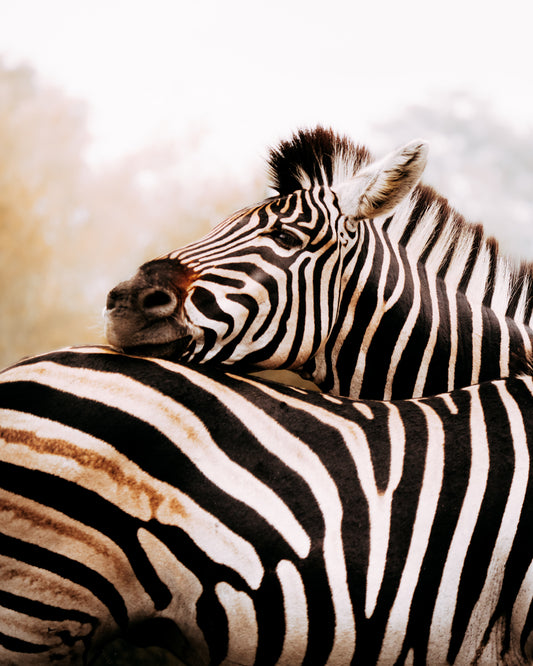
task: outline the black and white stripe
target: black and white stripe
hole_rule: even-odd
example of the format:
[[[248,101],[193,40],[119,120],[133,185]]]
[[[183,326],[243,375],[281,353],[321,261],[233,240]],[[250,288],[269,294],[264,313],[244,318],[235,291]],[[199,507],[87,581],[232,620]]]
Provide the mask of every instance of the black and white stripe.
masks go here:
[[[531,454],[533,439],[533,381],[530,376],[490,382],[437,397],[393,402],[356,401],[327,396],[162,360],[130,357],[100,347],[59,351],[24,361],[0,375],[0,462],[1,510],[0,563],[0,664],[80,663],[118,632],[161,640],[187,664],[333,664],[526,664],[533,659],[533,567]]]
[[[368,152],[348,139],[320,128],[299,133],[270,154],[270,171],[278,196],[235,214],[202,239],[141,267],[135,277],[110,291],[106,313],[108,340],[117,348],[154,356],[259,369],[290,368],[315,381],[326,392],[354,397],[390,399],[428,395],[528,371],[531,362],[533,294],[532,266],[517,266],[499,254],[495,240],[485,238],[480,227],[469,224],[430,187],[415,184],[424,168],[427,150],[422,142],[415,142],[377,162],[372,162]]]

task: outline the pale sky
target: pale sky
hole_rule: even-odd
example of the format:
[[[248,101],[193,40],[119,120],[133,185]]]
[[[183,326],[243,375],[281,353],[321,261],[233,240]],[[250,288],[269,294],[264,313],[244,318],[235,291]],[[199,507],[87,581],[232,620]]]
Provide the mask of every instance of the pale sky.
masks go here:
[[[441,90],[469,90],[487,98],[512,125],[533,130],[533,87],[531,81],[533,0],[448,0],[439,3],[428,0],[271,0],[264,2],[237,0],[0,0],[0,56],[9,64],[28,63],[42,79],[89,103],[89,126],[93,139],[90,156],[93,161],[112,159],[153,140],[190,133],[196,128],[209,130],[214,160],[245,161],[299,126],[322,122],[362,140],[374,121],[389,118],[410,103],[429,101]]]

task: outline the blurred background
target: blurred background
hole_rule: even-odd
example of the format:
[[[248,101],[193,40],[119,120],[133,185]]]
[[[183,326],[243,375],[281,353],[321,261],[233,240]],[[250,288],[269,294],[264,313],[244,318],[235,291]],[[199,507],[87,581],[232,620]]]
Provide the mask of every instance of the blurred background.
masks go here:
[[[352,136],[379,156],[416,136],[429,140],[431,153],[425,178],[472,221],[482,221],[509,254],[533,259],[533,90],[531,82],[533,5],[525,0],[490,1],[369,0],[269,0],[268,4],[246,0],[45,0],[0,0],[0,363],[2,367],[28,355],[66,345],[103,342],[101,316],[107,291],[147,260],[197,238],[234,210],[264,198],[266,191],[264,161],[268,148],[297,128],[322,123]]]
[[[264,161],[268,148],[297,128],[323,123],[365,144],[378,156],[418,136],[430,141],[430,158],[425,178],[472,221],[482,221],[509,254],[533,260],[533,87],[531,82],[533,6],[529,0],[402,0],[270,0],[266,3],[241,0],[0,0],[0,368],[24,356],[67,345],[103,342],[101,316],[107,291],[147,260],[197,238],[234,210],[262,199],[266,193]],[[110,646],[97,664],[177,664],[164,653],[153,649],[141,654],[120,641]]]

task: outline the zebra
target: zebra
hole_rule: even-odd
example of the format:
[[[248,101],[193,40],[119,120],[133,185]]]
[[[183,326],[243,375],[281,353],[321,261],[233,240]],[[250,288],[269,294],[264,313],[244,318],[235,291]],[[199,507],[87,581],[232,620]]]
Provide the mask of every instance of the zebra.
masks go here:
[[[419,182],[427,159],[428,145],[417,140],[375,162],[366,148],[323,127],[298,132],[270,152],[269,171],[276,195],[230,216],[200,240],[143,265],[133,277],[109,291],[105,312],[107,341],[120,350],[197,363],[232,365],[241,370],[290,369],[313,381],[325,392],[354,398],[391,399],[425,396],[530,371],[532,354],[533,265],[516,263],[501,254],[494,238],[485,237],[481,225],[471,225],[433,189]]]
[[[353,400],[270,383],[205,365],[178,364],[167,359],[129,356],[103,346],[60,350],[22,361],[0,375],[0,481],[1,490],[0,579],[0,663],[15,666],[88,663],[116,633],[167,646],[186,664],[332,665],[363,664],[524,664],[533,662],[533,573],[532,504],[533,377],[525,375],[482,383],[438,396],[395,401]]]

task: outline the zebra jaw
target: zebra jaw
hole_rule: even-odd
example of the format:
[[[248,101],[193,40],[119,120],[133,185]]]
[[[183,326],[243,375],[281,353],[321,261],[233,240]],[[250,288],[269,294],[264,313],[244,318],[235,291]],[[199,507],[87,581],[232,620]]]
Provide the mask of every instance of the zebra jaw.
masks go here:
[[[118,348],[118,350],[123,352],[129,355],[162,358],[173,360],[177,360],[183,357],[189,346],[192,340],[192,336],[188,335],[168,343],[143,344],[135,346]]]

